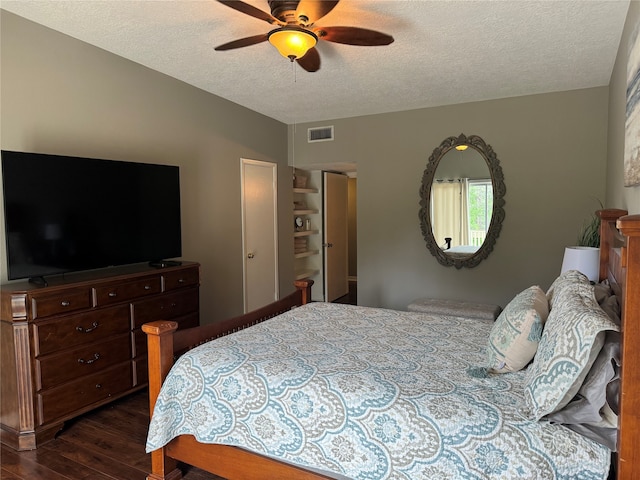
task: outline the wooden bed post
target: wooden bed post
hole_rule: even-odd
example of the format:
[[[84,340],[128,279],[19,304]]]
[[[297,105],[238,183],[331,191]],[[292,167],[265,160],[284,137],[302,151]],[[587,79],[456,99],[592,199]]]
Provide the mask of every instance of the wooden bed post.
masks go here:
[[[173,364],[173,334],[178,326],[176,322],[166,321],[156,321],[142,325],[142,330],[147,334],[148,358],[160,358],[160,364],[149,362],[149,392],[150,412],[152,413],[163,382]],[[147,476],[147,480],[177,480],[182,478],[182,473],[177,467],[177,462],[165,454],[165,449],[161,448],[151,452],[152,472]]]
[[[619,441],[618,480],[638,478],[638,470],[640,466],[640,351],[638,343],[640,337],[640,215],[628,215],[618,219],[617,224],[618,229],[627,237],[627,243],[621,254],[622,267],[626,269],[626,276],[623,294],[621,352],[623,360],[621,366],[621,390],[619,420]],[[632,287],[636,291],[629,291]]]
[[[308,279],[304,280],[298,280],[294,281],[294,284],[297,289],[301,291],[302,297],[302,305],[312,302],[311,295],[311,288],[315,281]]]
[[[613,227],[615,226],[617,219],[627,214],[627,210],[615,209],[606,209],[596,211],[596,214],[601,220],[599,232],[600,232],[600,257],[599,280],[601,281],[607,279],[609,274],[608,270],[609,266],[610,256],[609,250],[613,245],[614,240]]]

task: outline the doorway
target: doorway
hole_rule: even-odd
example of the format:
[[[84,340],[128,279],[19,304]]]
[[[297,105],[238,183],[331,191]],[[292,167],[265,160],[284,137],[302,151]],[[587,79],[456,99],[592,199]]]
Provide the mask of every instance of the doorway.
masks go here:
[[[323,187],[324,237],[323,241],[324,253],[324,282],[325,298],[327,302],[332,302],[339,298],[346,296],[349,292],[348,277],[348,179],[347,175],[330,172],[324,172],[323,179]]]
[[[245,159],[241,159],[242,230],[243,246],[243,287],[244,311],[249,312],[275,301],[279,298],[278,261],[277,212],[277,164],[268,162]]]

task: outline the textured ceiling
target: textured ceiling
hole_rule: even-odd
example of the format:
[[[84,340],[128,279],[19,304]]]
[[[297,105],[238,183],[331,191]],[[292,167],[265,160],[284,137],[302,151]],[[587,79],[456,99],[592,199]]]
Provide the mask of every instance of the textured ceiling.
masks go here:
[[[287,124],[302,123],[490,99],[608,85],[629,5],[629,0],[540,0],[464,0],[344,0],[315,25],[320,26],[357,26],[381,31],[394,36],[396,42],[384,47],[359,47],[320,41],[317,48],[323,61],[319,72],[309,73],[279,55],[268,42],[222,53],[214,51],[215,46],[243,37],[267,33],[273,26],[213,1],[167,0],[46,0],[2,0],[0,6],[4,9],[171,76]],[[269,12],[267,0],[246,2]]]

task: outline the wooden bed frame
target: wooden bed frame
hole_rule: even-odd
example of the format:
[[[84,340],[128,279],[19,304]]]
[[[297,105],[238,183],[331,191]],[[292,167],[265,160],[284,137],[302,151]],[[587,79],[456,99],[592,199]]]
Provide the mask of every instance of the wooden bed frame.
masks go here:
[[[625,210],[608,209],[596,212],[601,220],[600,279],[609,279],[615,292],[620,295],[622,314],[622,357],[619,442],[618,458],[611,467],[619,480],[637,478],[640,463],[640,215],[627,215]],[[183,435],[171,441],[166,446],[151,453],[152,469],[147,480],[175,480],[183,477],[176,462],[192,465],[230,480],[274,480],[278,479],[315,480],[333,478],[231,446],[198,443],[191,435]],[[272,305],[221,323],[175,332],[178,324],[168,321],[157,321],[146,324],[142,327],[148,338],[150,408],[152,412],[163,381],[171,368],[175,356],[196,345],[258,323],[311,300],[311,281],[295,281],[297,291]]]

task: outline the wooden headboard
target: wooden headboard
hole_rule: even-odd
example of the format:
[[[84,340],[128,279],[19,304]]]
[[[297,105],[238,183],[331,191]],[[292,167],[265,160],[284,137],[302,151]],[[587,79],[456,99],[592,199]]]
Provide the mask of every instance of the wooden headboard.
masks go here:
[[[627,211],[615,209],[607,209],[596,212],[601,219],[600,272],[600,280],[609,279],[615,293],[619,296],[621,307],[621,374],[618,445],[617,479],[640,478],[640,215],[626,215]]]

